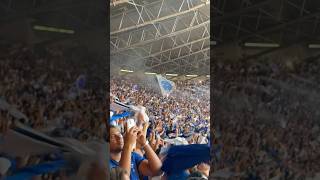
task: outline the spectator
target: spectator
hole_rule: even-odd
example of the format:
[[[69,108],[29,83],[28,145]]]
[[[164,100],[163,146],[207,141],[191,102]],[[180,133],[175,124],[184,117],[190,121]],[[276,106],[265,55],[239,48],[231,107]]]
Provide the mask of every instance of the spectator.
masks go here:
[[[0,147],[11,129],[15,127],[16,122],[20,122],[38,132],[53,137],[66,137],[79,140],[85,143],[102,139],[106,130],[105,125],[101,126],[103,123],[103,93],[104,89],[96,87],[88,83],[84,86],[85,81],[81,80],[81,86],[76,86],[79,79],[83,79],[83,73],[88,77],[94,76],[97,77],[96,73],[97,69],[93,66],[83,66],[86,62],[81,61],[73,62],[72,58],[67,54],[75,54],[71,51],[66,52],[61,48],[48,46],[43,52],[36,48],[31,48],[20,45],[13,46],[1,46],[0,50],[4,52],[0,58],[0,75],[2,78],[0,85]],[[11,166],[6,172],[6,176],[11,176],[16,174],[17,170],[24,169],[34,165],[39,165],[46,163],[53,162],[56,158],[50,158],[53,154],[45,154],[21,156],[17,157],[11,154],[4,154],[0,148],[0,157],[5,158],[10,160]],[[65,179],[68,177],[63,175],[64,168],[53,173],[43,174],[33,178],[40,179]]]
[[[198,144],[200,143],[207,144],[209,140],[209,132],[210,118],[209,103],[208,99],[209,95],[209,81],[207,80],[190,82],[176,81],[176,90],[168,96],[164,97],[159,93],[153,84],[156,81],[144,81],[142,76],[137,79],[135,75],[112,77],[110,86],[110,90],[112,95],[111,106],[111,119],[115,118],[110,122],[111,126],[110,130],[111,160],[111,167],[121,167],[130,173],[130,179],[138,179],[136,178],[144,179],[186,179],[191,172],[187,169],[182,172],[171,172],[167,174],[160,171],[161,165],[166,159],[167,153],[171,146],[178,145]],[[135,115],[130,115],[129,111],[121,109],[114,104],[115,100],[121,102],[127,106],[132,106],[132,105],[145,107],[146,116],[140,113],[135,113]],[[157,164],[153,167],[157,167],[154,173],[141,170],[141,163],[147,158],[150,164],[150,153]],[[143,139],[148,139],[150,146],[145,144],[135,136],[143,133]],[[128,131],[128,125],[133,120],[137,126]],[[125,149],[126,144],[131,144],[132,147]],[[201,172],[206,173],[208,169],[203,168]],[[136,173],[134,178],[132,172]],[[123,142],[122,134],[125,137]],[[133,164],[129,170],[130,164]]]
[[[111,168],[121,167],[127,171],[130,175],[130,180],[139,179],[139,175],[148,176],[155,176],[160,174],[161,162],[160,160],[147,142],[144,134],[135,127],[133,127],[129,130],[127,132],[125,136],[125,140],[123,140],[122,136],[119,130],[116,127],[112,126],[110,128],[110,153],[111,157],[110,162]],[[142,145],[142,147],[146,154],[147,159],[134,152],[133,151],[133,146],[136,142],[136,141]]]

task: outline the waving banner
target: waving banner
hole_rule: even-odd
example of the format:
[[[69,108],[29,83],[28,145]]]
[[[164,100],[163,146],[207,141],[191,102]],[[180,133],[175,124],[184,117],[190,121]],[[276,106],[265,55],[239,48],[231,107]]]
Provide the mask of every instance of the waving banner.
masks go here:
[[[174,90],[175,86],[174,82],[173,82],[169,80],[168,80],[160,75],[156,75],[158,82],[161,92],[161,93],[163,96],[167,96]]]

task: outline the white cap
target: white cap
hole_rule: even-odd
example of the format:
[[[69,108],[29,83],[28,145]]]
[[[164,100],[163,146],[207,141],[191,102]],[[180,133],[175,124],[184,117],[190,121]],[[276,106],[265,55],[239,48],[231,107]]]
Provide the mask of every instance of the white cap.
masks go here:
[[[11,164],[11,163],[8,159],[4,158],[1,158],[0,156],[0,173],[1,175],[5,175],[9,168],[10,168]]]

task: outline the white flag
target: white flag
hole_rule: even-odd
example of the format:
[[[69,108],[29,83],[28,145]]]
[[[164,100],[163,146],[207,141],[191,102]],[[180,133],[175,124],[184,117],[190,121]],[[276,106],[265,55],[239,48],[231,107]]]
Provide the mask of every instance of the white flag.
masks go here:
[[[173,91],[175,86],[174,82],[173,82],[169,80],[168,80],[160,75],[156,75],[160,89],[163,96],[167,96],[168,95]]]

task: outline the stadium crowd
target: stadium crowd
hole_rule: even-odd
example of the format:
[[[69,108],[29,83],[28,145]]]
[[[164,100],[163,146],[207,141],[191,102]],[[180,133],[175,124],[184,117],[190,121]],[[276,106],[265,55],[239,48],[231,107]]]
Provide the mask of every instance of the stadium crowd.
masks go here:
[[[173,145],[208,144],[210,140],[210,131],[209,80],[197,81],[176,81],[175,84],[176,89],[169,95],[162,95],[158,89],[150,84],[157,84],[157,80],[151,81],[136,80],[136,75],[132,75],[128,75],[112,76],[110,89],[111,97],[110,103],[113,104],[115,100],[123,102],[127,105],[141,106],[145,107],[146,118],[141,112],[136,112],[133,117],[127,116],[111,122],[110,139],[110,149],[111,157],[110,162],[112,170],[120,169],[130,176],[130,180],[142,178],[147,179],[148,176],[151,179],[207,179],[209,175],[210,165],[201,161],[188,169],[181,172],[167,173],[163,173],[161,167],[164,162],[167,150]],[[132,153],[131,158],[131,163],[135,164],[136,169],[125,168],[124,162],[130,163],[130,159],[121,158],[126,154],[125,147],[129,144],[134,144],[129,148]],[[128,122],[130,118],[136,119],[136,126],[132,128],[128,128]],[[123,110],[116,109],[112,109],[111,114],[121,114]],[[121,152],[121,144],[123,147],[121,155],[117,154]],[[145,164],[149,164],[148,168],[144,168]],[[131,155],[126,155],[127,158]],[[136,137],[132,139],[129,137]]]
[[[84,80],[78,84],[76,83],[80,76],[88,70],[80,66],[80,61],[75,64],[69,60],[62,49],[58,47],[49,47],[45,49],[44,53],[38,53],[33,48],[29,48],[23,45],[16,44],[12,46],[1,46],[0,68],[0,74],[1,78],[0,89],[0,119],[0,146],[10,129],[14,128],[17,122],[52,137],[64,137],[76,139],[82,142],[86,142],[96,140],[98,141],[106,137],[103,110],[103,89],[99,89],[85,86]],[[0,147],[1,168],[0,178],[10,177],[24,169],[34,165],[50,162],[57,158],[55,154],[50,154],[28,155],[21,157],[13,156],[10,154],[2,152]],[[43,179],[66,179],[65,171],[57,171],[53,173],[45,173],[33,178],[38,180]],[[98,173],[92,170],[91,177]]]
[[[319,67],[320,63],[313,59],[309,59],[301,62],[291,62],[289,61],[280,63],[270,61],[264,62],[234,62],[230,63],[226,62],[219,62],[215,68],[216,77],[224,77],[215,79],[214,94],[217,106],[215,112],[217,118],[214,124],[216,137],[212,146],[214,147],[221,146],[221,152],[216,155],[218,160],[210,165],[218,175],[215,179],[317,179],[320,175],[320,150],[320,141],[319,114],[317,109],[319,106],[318,96],[319,79],[315,78],[320,75],[316,69]]]
[[[227,179],[305,179],[317,176],[320,171],[320,132],[317,109],[320,104],[318,96],[318,71],[320,64],[312,59],[299,64],[258,63],[254,65],[249,65],[244,62],[228,64],[219,63],[216,70],[217,77],[222,77],[218,74],[223,72],[223,79],[216,79],[214,87],[216,106],[215,133],[211,146],[219,150],[212,155],[215,160],[211,165],[200,163],[186,173],[184,177],[193,178],[197,176],[207,178],[210,165],[214,169],[211,175],[216,179],[222,178]],[[45,56],[40,56],[24,46],[19,46],[1,49],[6,55],[0,58],[0,74],[2,78],[0,86],[1,97],[0,102],[0,144],[6,134],[18,121],[38,131],[54,137],[70,137],[84,142],[104,138],[105,127],[103,123],[103,99],[95,89],[76,87],[75,82],[84,71],[65,59],[63,51],[59,50],[47,49]],[[123,164],[124,169],[112,168],[112,175],[116,176],[123,175],[128,178],[134,173],[139,176],[167,176],[162,174],[160,169],[166,148],[171,144],[207,144],[210,140],[210,130],[209,81],[176,82],[177,89],[169,96],[163,97],[160,93],[134,81],[131,76],[125,77],[113,77],[111,83],[111,93],[121,101],[127,104],[140,105],[146,108],[149,121],[145,123],[145,117],[138,113],[137,118],[140,128],[127,128],[125,123],[128,118],[120,118],[110,127],[110,144],[120,142],[120,146],[128,145],[136,153],[133,157],[137,164],[147,159],[147,168],[139,167],[135,172],[128,166],[128,162],[122,162],[117,155],[119,164]],[[35,156],[13,157],[8,154],[2,154],[0,148],[0,160],[1,166],[7,164],[8,158],[14,167],[1,168],[0,179],[13,174],[20,169],[50,161],[58,158],[56,154],[48,154]],[[64,171],[44,174],[33,179],[67,179]],[[105,176],[103,170],[99,171],[98,165],[93,165],[89,180],[95,176]],[[7,110],[7,104],[18,111],[11,111]],[[178,179],[177,175],[171,175],[166,179]],[[113,113],[118,114],[123,112],[116,111]],[[116,160],[113,165],[117,166]]]

